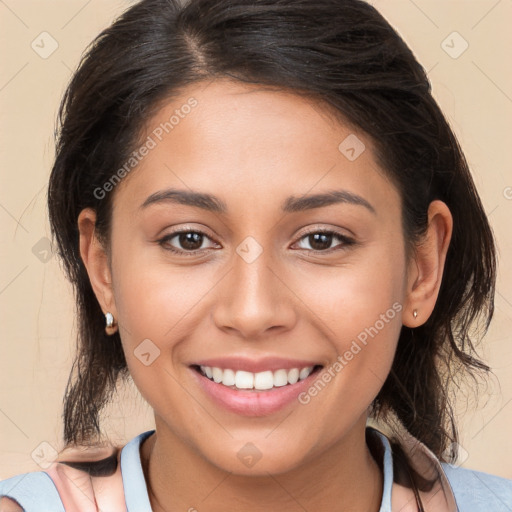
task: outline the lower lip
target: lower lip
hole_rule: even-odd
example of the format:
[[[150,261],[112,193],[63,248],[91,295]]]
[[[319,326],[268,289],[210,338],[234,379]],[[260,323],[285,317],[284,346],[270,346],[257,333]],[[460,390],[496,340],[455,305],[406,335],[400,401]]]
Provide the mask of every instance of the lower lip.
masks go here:
[[[317,378],[319,371],[315,371],[306,378],[292,385],[289,384],[281,387],[276,387],[266,391],[256,391],[236,390],[210,380],[194,369],[190,368],[199,385],[214,402],[228,410],[237,414],[247,416],[265,416],[270,415],[282,409],[292,402],[297,401],[298,395],[304,391],[310,386],[312,381]]]

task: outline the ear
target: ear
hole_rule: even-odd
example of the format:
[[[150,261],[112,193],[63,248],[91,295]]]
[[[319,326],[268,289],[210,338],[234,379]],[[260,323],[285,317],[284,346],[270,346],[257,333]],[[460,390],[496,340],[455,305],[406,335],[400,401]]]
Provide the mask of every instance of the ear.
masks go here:
[[[96,212],[90,208],[86,208],[79,213],[78,220],[78,227],[80,235],[80,253],[88,274],[94,292],[104,314],[110,312],[116,321],[118,317],[113,294],[111,269],[107,252],[97,237],[96,232]]]
[[[434,308],[440,289],[447,252],[451,238],[453,225],[453,219],[449,209],[445,203],[439,200],[435,200],[429,205],[428,214],[428,229],[423,239],[415,248],[415,252],[409,263],[408,270],[406,297],[403,318],[403,324],[409,327],[416,327],[426,322]],[[414,318],[414,311],[418,313]]]

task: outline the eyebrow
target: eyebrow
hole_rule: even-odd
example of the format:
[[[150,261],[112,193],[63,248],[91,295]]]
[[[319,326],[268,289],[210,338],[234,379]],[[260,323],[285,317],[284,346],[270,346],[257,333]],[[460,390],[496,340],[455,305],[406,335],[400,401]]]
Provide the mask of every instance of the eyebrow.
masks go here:
[[[344,203],[358,205],[364,207],[374,214],[376,214],[374,207],[364,198],[351,192],[344,190],[333,190],[317,194],[301,196],[290,196],[283,202],[282,211],[286,213],[293,213],[328,206],[333,204]],[[216,213],[226,214],[228,210],[226,203],[221,199],[211,194],[187,190],[171,189],[167,189],[151,194],[143,203],[140,208],[142,210],[154,204],[173,203],[199,208]]]

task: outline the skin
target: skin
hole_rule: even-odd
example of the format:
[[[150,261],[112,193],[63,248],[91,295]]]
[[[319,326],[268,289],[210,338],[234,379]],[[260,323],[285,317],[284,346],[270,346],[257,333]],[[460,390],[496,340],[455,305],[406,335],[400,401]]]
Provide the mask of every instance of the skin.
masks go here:
[[[114,190],[111,248],[104,248],[94,234],[95,212],[86,208],[78,218],[81,254],[102,310],[111,312],[116,319],[132,379],[155,412],[156,433],[143,444],[141,454],[153,510],[219,512],[228,509],[248,511],[351,510],[379,511],[382,494],[382,472],[369,450],[364,437],[368,410],[390,370],[401,326],[419,326],[427,320],[435,306],[452,229],[452,218],[445,204],[436,200],[429,206],[429,231],[410,259],[406,259],[399,192],[376,163],[370,137],[330,116],[320,104],[292,93],[225,80],[193,84],[157,112],[147,127],[147,135],[192,96],[199,102]],[[295,402],[275,414],[253,418],[243,417],[216,406],[195,383],[189,365],[202,359],[236,354],[256,358],[267,355],[313,360],[327,367],[348,350],[357,335],[373,324],[396,302],[403,307],[307,406]],[[229,212],[222,214],[170,202],[139,208],[151,194],[170,187],[211,193],[225,201]],[[365,198],[375,212],[357,204],[341,203],[294,213],[282,213],[281,205],[285,198],[341,189]],[[176,236],[162,245],[157,241],[174,230],[204,231],[200,254],[189,256],[171,253],[166,246],[187,251]],[[356,242],[349,246],[335,236],[315,252],[306,228],[329,229]],[[354,161],[349,161],[337,148],[349,134],[356,134],[367,149]],[[133,353],[143,339],[149,339],[160,349],[160,356],[147,367]],[[247,236],[253,237],[264,251],[249,264],[235,250]],[[241,463],[236,453],[249,441],[263,454],[250,469]],[[402,489],[399,498],[405,503],[412,497]]]

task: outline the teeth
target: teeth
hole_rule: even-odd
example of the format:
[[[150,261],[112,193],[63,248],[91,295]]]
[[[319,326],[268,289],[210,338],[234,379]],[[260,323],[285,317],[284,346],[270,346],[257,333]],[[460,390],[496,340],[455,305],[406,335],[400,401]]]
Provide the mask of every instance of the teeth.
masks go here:
[[[288,382],[291,384],[295,384],[299,379],[299,369],[295,368],[288,371]]]
[[[213,378],[214,382],[218,383],[222,382],[223,376],[223,370],[219,368],[215,367],[212,368]]]
[[[266,371],[254,374],[254,388],[259,390],[270,389],[274,386],[274,380],[272,371]]]
[[[254,382],[255,374],[249,372],[243,371],[237,371],[235,375],[235,387],[242,389],[252,389],[254,386]]]
[[[206,374],[207,377],[211,379],[213,376],[212,370],[211,367],[207,367],[201,366],[202,371]]]
[[[282,369],[274,372],[274,386],[278,387],[287,385],[288,383],[288,371],[284,369]]]
[[[235,385],[236,381],[235,371],[229,369],[225,369],[223,373],[222,384],[226,386],[231,386]]]
[[[306,378],[310,373],[312,371],[308,369],[310,368],[304,368],[300,370],[299,375],[299,380],[302,380]]]
[[[223,369],[216,367],[202,366],[200,368],[202,373],[211,380],[229,387],[240,389],[246,389],[267,390],[276,387],[281,387],[290,384],[294,384],[301,380],[303,380],[309,376],[313,370],[313,366],[305,367],[301,369],[297,368],[289,369],[280,369],[273,372],[269,370],[257,373],[253,373],[240,370],[236,371],[229,369]]]

